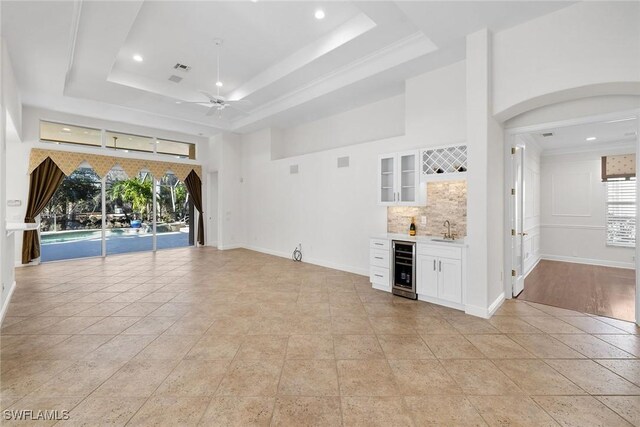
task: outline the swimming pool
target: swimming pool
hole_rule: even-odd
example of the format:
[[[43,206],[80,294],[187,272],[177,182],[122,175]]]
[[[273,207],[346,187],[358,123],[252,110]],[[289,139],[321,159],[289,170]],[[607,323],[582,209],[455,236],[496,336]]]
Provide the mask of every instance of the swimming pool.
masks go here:
[[[83,240],[100,240],[102,235],[100,229],[95,230],[82,230],[62,231],[41,233],[41,243],[42,245]],[[123,228],[125,229],[109,229],[105,231],[107,237],[136,236],[134,235],[151,237],[152,233],[148,233],[141,229]]]

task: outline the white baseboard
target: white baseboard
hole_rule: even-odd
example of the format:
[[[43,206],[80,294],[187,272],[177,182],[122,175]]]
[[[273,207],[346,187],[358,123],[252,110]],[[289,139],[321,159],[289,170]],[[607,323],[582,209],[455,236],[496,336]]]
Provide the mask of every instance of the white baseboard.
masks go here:
[[[487,308],[469,305],[465,305],[465,313],[471,315],[487,319],[491,317],[500,306],[501,306],[505,299],[505,295],[503,291]]]
[[[488,317],[491,317],[496,311],[504,302],[505,298],[505,295],[503,291],[492,303],[489,307],[488,310]]]
[[[223,246],[221,245],[217,247],[220,250],[225,250],[240,249],[245,247],[241,244],[233,244],[231,245],[227,245]]]
[[[531,267],[525,272],[524,276],[525,280],[526,278],[535,268],[539,263],[541,259],[541,258],[539,255]]]
[[[303,255],[303,262],[311,264],[334,269],[364,276],[369,276],[369,272],[368,269],[364,269],[315,258],[305,258]],[[245,245],[244,248],[246,249],[281,257],[286,258],[291,258],[292,253],[278,251],[251,245]]]
[[[553,255],[547,254],[543,254],[539,257],[544,260],[559,261],[573,263],[593,265],[600,266],[620,268],[631,269],[635,269],[635,264],[632,262],[623,262],[607,260],[603,260],[583,258],[576,257]]]
[[[418,294],[418,300],[427,302],[447,307],[458,310],[464,311],[464,305],[453,302],[448,301],[433,297]]]
[[[388,286],[381,285],[374,283],[372,283],[372,288],[382,291],[389,292],[391,292],[391,288]]]
[[[16,287],[16,283],[14,280],[12,283],[6,299],[3,303],[2,306],[0,313],[0,326],[4,320],[12,295]]]

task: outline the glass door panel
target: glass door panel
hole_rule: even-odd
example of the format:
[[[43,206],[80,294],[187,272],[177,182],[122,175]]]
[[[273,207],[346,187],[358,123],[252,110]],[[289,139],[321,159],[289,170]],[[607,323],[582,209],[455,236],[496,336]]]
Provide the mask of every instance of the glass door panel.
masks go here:
[[[101,256],[102,252],[102,231],[101,180],[90,167],[80,167],[62,181],[49,203],[41,215],[41,261],[44,262],[88,257]]]
[[[106,222],[105,226],[106,250],[106,255],[153,250],[153,227],[152,223],[153,179],[149,173],[141,172],[135,177],[129,178],[122,170],[114,169],[107,174],[106,181]]]
[[[417,175],[416,164],[416,154],[411,154],[409,155],[402,155],[400,158],[400,183],[401,187],[400,194],[400,202],[416,202],[416,179]]]
[[[394,157],[388,157],[386,158],[381,158],[380,171],[380,202],[385,203],[394,203],[396,198],[395,189],[395,161]]]
[[[190,199],[185,184],[172,174],[165,174],[156,184],[156,225],[157,249],[163,249],[190,246],[193,239],[189,239],[192,232],[190,225],[192,220],[192,215],[190,215]]]

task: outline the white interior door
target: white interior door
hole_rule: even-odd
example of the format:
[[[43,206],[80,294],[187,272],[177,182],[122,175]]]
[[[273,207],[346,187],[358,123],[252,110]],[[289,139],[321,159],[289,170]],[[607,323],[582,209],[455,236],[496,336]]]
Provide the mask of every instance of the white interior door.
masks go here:
[[[512,219],[511,240],[513,297],[517,296],[524,288],[524,247],[523,242],[524,234],[524,161],[524,147],[518,145],[514,145],[512,151],[512,178],[513,176],[511,204]]]

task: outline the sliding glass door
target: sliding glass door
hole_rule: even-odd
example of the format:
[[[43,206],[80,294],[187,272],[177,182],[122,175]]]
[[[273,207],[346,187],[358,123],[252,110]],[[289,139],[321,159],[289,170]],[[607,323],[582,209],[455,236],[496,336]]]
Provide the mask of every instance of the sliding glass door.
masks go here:
[[[140,172],[137,176],[129,177],[122,169],[114,168],[102,179],[89,167],[81,167],[65,178],[41,216],[41,262],[53,261],[182,247],[193,245],[193,229],[190,225],[193,217],[193,207],[184,183],[169,173],[156,180],[149,172]]]
[[[106,216],[105,227],[106,251],[107,255],[132,252],[149,251],[153,250],[153,191],[154,181],[150,173],[140,172],[137,176],[130,178],[121,170],[113,169],[107,174],[105,182]]]
[[[157,249],[163,249],[190,246],[190,233],[191,235],[190,222],[191,218],[189,214],[190,199],[185,184],[181,181],[173,174],[167,173],[157,183],[156,227],[157,235]]]
[[[62,181],[58,189],[41,215],[41,258],[42,262],[88,257],[102,256],[102,224],[101,181],[93,169],[86,167],[80,167]]]

